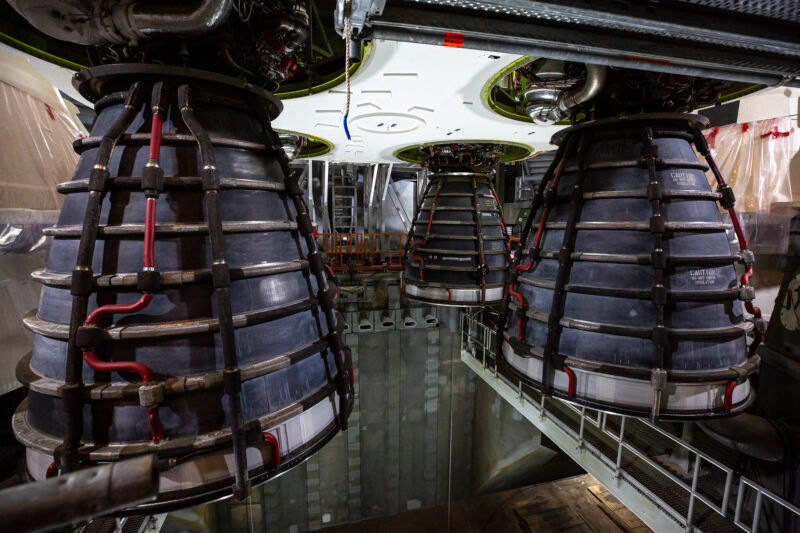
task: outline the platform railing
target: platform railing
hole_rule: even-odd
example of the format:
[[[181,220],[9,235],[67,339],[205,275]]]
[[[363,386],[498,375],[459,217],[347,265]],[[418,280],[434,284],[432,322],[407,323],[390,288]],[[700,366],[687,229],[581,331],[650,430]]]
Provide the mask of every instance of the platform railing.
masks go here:
[[[336,271],[383,270],[400,270],[407,237],[407,233],[319,233],[318,236],[321,240],[320,249],[329,256],[331,267]]]
[[[617,415],[582,407],[560,399],[543,396],[497,366],[495,356],[495,332],[482,323],[479,313],[461,313],[462,360],[516,409],[589,473],[593,475],[650,527],[657,531],[674,531],[733,530],[734,526],[752,533],[758,532],[765,498],[800,518],[800,509],[750,479],[738,474],[732,467],[646,419]],[[686,457],[692,465],[691,478],[684,480],[655,457],[670,447],[673,456]],[[736,505],[731,510],[730,501],[735,491]],[[701,474],[704,480],[705,491],[701,487]],[[663,443],[661,449],[651,443]],[[709,492],[709,479],[714,481]],[[749,490],[754,496],[746,497]]]

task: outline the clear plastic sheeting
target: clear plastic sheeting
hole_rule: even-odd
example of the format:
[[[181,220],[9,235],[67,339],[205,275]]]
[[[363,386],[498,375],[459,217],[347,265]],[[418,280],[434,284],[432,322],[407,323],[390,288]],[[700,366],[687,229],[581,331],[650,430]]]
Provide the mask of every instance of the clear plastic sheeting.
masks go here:
[[[72,147],[72,142],[77,138],[86,136],[64,111],[58,109],[5,82],[0,82],[0,120],[4,126],[0,142],[2,153],[0,160],[0,209],[59,210],[62,201],[55,188],[59,182],[68,180],[72,175],[79,159]]]
[[[53,225],[57,222],[59,212],[54,210],[44,210],[40,211],[28,209],[10,209],[0,209],[0,255],[11,253],[24,253],[35,252],[46,249],[49,243],[49,238],[43,235],[43,229]]]
[[[45,241],[42,236],[42,228],[54,224],[62,201],[55,187],[59,182],[68,180],[78,162],[78,157],[72,149],[72,140],[85,135],[63,109],[55,108],[21,89],[0,81],[0,122],[5,126],[0,137],[0,223],[0,253],[21,253],[41,248]]]
[[[64,105],[58,106],[49,104],[12,84],[0,80],[0,123],[4,124],[0,132],[0,343],[3,347],[0,357],[0,395],[19,387],[15,377],[16,362],[31,350],[33,335],[23,326],[21,318],[26,312],[36,307],[40,292],[40,286],[31,280],[30,273],[44,266],[49,239],[44,236],[42,230],[56,223],[61,202],[60,196],[56,191],[57,183],[70,179],[79,159],[72,149],[74,139],[85,134],[68,114]],[[2,62],[5,68],[20,68],[15,65]],[[44,88],[56,91],[41,78]]]
[[[44,267],[46,254],[43,250],[33,253],[0,255],[0,343],[2,347],[0,354],[0,394],[4,394],[19,387],[20,383],[16,380],[15,371],[18,361],[32,349],[33,333],[22,324],[22,316],[31,309],[35,309],[38,303],[40,294],[40,285],[31,279],[30,272]]]
[[[707,129],[704,133],[723,175],[735,193],[737,210],[747,231],[750,248],[759,253],[785,253],[788,247],[791,211],[782,207],[792,199],[789,167],[791,156],[791,137],[793,133],[789,116],[760,121]],[[713,177],[709,171],[709,179],[713,184]]]

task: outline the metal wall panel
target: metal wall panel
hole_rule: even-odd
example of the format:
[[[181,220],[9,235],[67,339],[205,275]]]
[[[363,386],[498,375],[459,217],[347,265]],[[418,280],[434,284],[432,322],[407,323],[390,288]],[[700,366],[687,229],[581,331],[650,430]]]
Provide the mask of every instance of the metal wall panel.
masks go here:
[[[460,360],[459,332],[442,327],[426,327],[421,319],[417,328],[346,334],[345,341],[352,349],[355,380],[355,401],[348,432],[338,436],[304,464],[254,490],[254,496],[246,502],[224,501],[214,505],[214,522],[218,530],[241,530],[270,533],[311,531],[336,524],[401,513],[411,509],[439,505],[469,496],[471,491],[473,413],[477,379]],[[441,315],[442,324],[457,323]]]

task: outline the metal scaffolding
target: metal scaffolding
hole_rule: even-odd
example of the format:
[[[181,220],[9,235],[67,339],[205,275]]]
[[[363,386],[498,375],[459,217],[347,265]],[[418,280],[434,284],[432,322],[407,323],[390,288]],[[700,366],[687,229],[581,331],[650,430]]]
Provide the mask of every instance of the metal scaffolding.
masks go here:
[[[750,479],[737,473],[735,469],[709,451],[700,449],[660,426],[644,419],[612,414],[581,407],[559,399],[544,397],[497,367],[494,350],[496,333],[481,322],[478,315],[461,314],[461,360],[513,407],[585,470],[592,475],[652,529],[659,532],[678,531],[731,531],[736,528],[753,533],[758,531],[765,503],[782,508],[800,517],[800,509]],[[688,459],[687,469],[684,476],[664,459],[665,454]]]

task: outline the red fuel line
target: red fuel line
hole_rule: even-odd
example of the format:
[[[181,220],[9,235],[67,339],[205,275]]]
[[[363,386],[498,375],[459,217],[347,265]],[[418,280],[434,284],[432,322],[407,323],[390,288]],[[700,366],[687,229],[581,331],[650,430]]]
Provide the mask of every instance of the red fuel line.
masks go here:
[[[514,290],[512,285],[508,286],[509,295],[517,300],[518,306],[524,306],[524,300],[521,294],[518,293]],[[524,340],[525,334],[522,324],[522,320],[518,315],[517,317],[518,338],[521,340]]]
[[[263,432],[264,441],[270,443],[272,450],[272,464],[276,467],[280,465],[281,459],[279,444],[278,440],[276,436],[269,432]]]
[[[723,409],[727,412],[731,411],[732,407],[732,396],[733,392],[737,385],[737,381],[733,380],[726,385],[723,401]]]
[[[534,249],[539,247],[543,236],[546,223],[549,215],[550,209],[549,207],[545,207],[542,212],[542,214],[532,246]],[[551,190],[556,190],[566,164],[566,158],[562,158],[555,172],[553,180],[550,186]],[[514,272],[527,271],[532,267],[533,261],[532,259],[525,264],[519,264],[514,268]]]
[[[430,210],[429,218],[426,230],[426,236],[430,234],[435,208],[439,198],[440,188],[437,188]],[[420,264],[419,272],[420,280],[424,280],[424,275],[423,271],[424,267],[424,259],[420,256],[416,255],[412,250],[410,256]],[[417,247],[427,245],[429,240],[427,237],[422,241],[415,243],[413,248],[415,251]]]
[[[563,371],[567,374],[568,378],[568,394],[573,397],[576,393],[576,376],[573,370],[564,364]]]
[[[126,371],[135,371],[146,384],[155,380],[154,372],[147,366],[141,363],[133,361],[127,361],[109,362],[100,360],[95,351],[84,351],[83,357],[88,366],[97,371],[113,372]],[[104,316],[112,314],[127,314],[137,312],[146,308],[152,300],[152,294],[142,294],[138,300],[131,304],[111,304],[101,306],[91,312],[84,322],[84,326],[97,326]],[[147,198],[145,204],[145,224],[143,241],[143,269],[153,269],[155,265],[154,238],[155,228],[155,212],[156,202],[155,198]],[[152,118],[151,136],[149,154],[151,163],[158,164],[163,123],[160,112],[154,112]],[[157,407],[146,408],[153,442],[157,443],[165,438]]]
[[[748,244],[735,207],[731,207],[728,211],[739,245],[740,250],[748,250]],[[706,158],[720,186],[728,186],[713,157],[709,153]],[[749,349],[749,355],[754,356],[762,340],[762,333],[756,329],[754,333],[754,337]],[[762,319],[762,313],[759,307],[753,305],[752,301],[745,301],[744,305],[746,310],[753,315],[756,320]],[[741,276],[740,281],[743,286],[749,286],[750,280],[754,273],[752,265],[746,265],[744,274]]]

